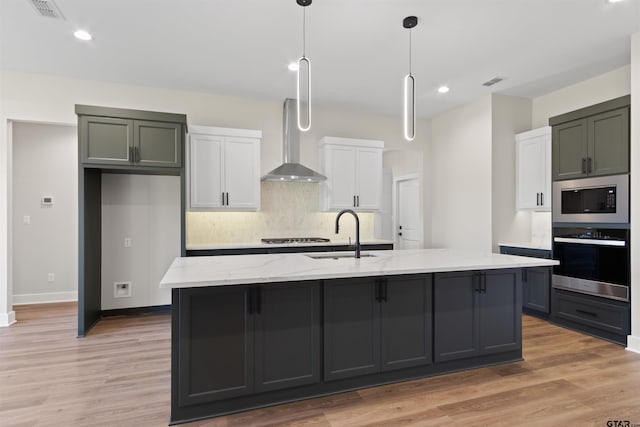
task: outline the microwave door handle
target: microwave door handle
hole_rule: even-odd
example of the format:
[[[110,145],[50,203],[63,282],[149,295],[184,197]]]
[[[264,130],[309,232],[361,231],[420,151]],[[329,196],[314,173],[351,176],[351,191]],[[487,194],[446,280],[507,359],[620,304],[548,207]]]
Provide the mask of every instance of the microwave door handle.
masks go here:
[[[576,238],[554,237],[553,241],[560,243],[570,243],[586,245],[605,246],[609,246],[626,247],[626,242],[619,240],[604,240],[596,239]]]

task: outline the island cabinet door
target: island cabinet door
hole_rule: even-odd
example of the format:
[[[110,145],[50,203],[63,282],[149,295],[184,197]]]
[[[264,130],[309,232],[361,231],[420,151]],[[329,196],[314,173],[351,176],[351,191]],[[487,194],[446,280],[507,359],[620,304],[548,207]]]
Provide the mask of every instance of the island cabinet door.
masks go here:
[[[479,346],[480,321],[478,300],[480,296],[481,274],[476,272],[454,272],[450,273],[437,273],[434,277],[434,358],[436,362],[455,360],[476,356],[480,353]]]
[[[520,269],[502,269],[483,272],[480,299],[480,350],[482,354],[497,353],[521,348],[521,316],[522,298],[521,275]]]
[[[255,341],[255,390],[261,392],[320,382],[320,350],[321,346],[319,322],[320,298],[320,282],[313,282],[288,283],[259,286],[254,289],[256,302],[254,311],[255,321],[254,337]]]
[[[327,279],[324,283],[324,380],[332,380],[380,372],[380,330],[379,305],[376,299],[378,287],[376,278]]]
[[[432,359],[432,275],[417,275],[415,276],[401,276],[382,278],[380,283],[381,331],[381,369],[385,371],[429,364]]]
[[[254,360],[252,323],[252,316],[249,312],[249,288],[245,286],[226,286],[217,288],[188,289],[180,290],[179,299],[179,397],[179,405],[183,406],[210,402],[253,393],[253,372]]]

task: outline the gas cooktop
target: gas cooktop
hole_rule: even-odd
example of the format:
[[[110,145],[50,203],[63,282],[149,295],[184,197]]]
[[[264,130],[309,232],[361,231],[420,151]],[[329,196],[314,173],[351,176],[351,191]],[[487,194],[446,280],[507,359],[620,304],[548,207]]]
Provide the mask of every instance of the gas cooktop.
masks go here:
[[[264,238],[260,240],[264,243],[271,244],[280,244],[301,243],[323,243],[330,242],[330,239],[325,238],[313,237],[292,237],[288,238]]]

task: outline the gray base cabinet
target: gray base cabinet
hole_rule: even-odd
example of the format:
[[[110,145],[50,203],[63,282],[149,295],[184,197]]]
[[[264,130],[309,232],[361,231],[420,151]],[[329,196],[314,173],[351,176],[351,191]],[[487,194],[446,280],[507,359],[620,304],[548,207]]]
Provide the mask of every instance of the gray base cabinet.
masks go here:
[[[315,282],[303,282],[295,284],[274,284],[259,286],[235,286],[181,290],[179,298],[180,323],[179,372],[179,391],[178,400],[180,405],[194,405],[226,399],[258,392],[269,391],[317,382],[320,378],[319,352],[320,348],[319,319],[319,284]]]
[[[340,279],[325,281],[324,306],[325,325],[324,334],[324,380],[331,380],[351,377],[373,373],[429,364],[432,360],[431,331],[432,303],[431,276],[427,275],[380,278]]]
[[[479,272],[460,272],[436,274],[426,274],[351,278],[271,284],[252,284],[199,288],[174,289],[172,295],[172,366],[171,423],[186,422],[229,413],[361,388],[521,360],[521,278],[519,268]]]
[[[496,271],[440,273],[436,274],[434,280],[434,358],[436,362],[455,360],[521,348],[521,319],[522,291],[520,283],[520,270],[509,269]]]
[[[549,314],[550,310],[550,294],[551,272],[551,268],[547,267],[537,267],[523,270],[523,276],[522,280],[523,286],[523,308],[536,311],[540,313]]]

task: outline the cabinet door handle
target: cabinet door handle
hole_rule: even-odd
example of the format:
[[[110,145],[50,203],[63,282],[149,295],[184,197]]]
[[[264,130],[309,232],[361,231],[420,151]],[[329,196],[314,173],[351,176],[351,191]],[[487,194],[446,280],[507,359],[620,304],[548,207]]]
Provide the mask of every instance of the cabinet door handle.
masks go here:
[[[541,192],[540,195],[540,206],[544,206],[544,193]]]
[[[582,158],[582,174],[586,174],[587,172],[586,162],[586,158]]]
[[[252,288],[248,288],[246,292],[247,292],[247,310],[248,314],[252,314],[253,312],[253,299],[254,301],[253,294],[253,290]]]
[[[587,173],[592,173],[592,159],[593,158],[589,157],[587,159]]]
[[[226,196],[226,206],[229,206],[229,194],[227,191]]]
[[[223,207],[225,205],[225,201],[224,192],[222,192],[221,195],[221,203]]]
[[[383,293],[382,297],[385,302],[389,301],[388,300],[388,293],[387,280],[385,279],[383,279],[382,288],[383,286]]]
[[[587,315],[594,317],[598,317],[597,313],[592,312],[579,309],[574,310],[578,313],[584,314]]]
[[[135,161],[136,163],[140,162],[140,154],[139,147],[135,147],[134,151],[135,155]]]
[[[486,293],[487,288],[486,285],[486,275],[485,273],[481,273],[482,275],[482,293]]]
[[[375,282],[374,295],[375,293],[375,301],[380,302],[382,298],[381,297],[381,280],[379,279],[378,278]]]
[[[134,148],[133,147],[129,147],[129,161],[131,162],[135,162],[134,152]]]
[[[478,272],[474,272],[472,277],[474,289],[474,291],[479,293],[481,291],[480,280],[480,275]]]
[[[356,207],[359,207],[359,195],[357,195],[356,198]]]
[[[539,206],[540,204],[540,193],[536,193],[536,205]]]
[[[356,207],[356,197],[354,194],[353,199],[353,207]]]
[[[262,313],[261,312],[261,289],[262,288],[259,287],[255,288],[255,312],[258,314]]]

